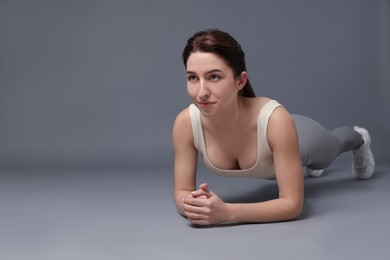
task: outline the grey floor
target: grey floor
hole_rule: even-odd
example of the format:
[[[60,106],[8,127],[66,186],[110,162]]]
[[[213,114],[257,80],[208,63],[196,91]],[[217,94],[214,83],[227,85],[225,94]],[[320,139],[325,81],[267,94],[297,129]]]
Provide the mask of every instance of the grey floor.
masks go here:
[[[304,212],[300,220],[282,223],[230,225],[204,228],[194,227],[176,213],[172,198],[172,167],[157,167],[81,169],[1,170],[0,181],[0,260],[13,260],[112,259],[291,259],[390,259],[390,165],[379,165],[374,177],[368,181],[353,180],[348,167],[330,168],[323,177],[306,179],[306,196]],[[262,180],[222,178],[200,169],[199,181],[208,181],[212,189],[227,201],[257,201],[275,197],[277,193],[275,182]]]

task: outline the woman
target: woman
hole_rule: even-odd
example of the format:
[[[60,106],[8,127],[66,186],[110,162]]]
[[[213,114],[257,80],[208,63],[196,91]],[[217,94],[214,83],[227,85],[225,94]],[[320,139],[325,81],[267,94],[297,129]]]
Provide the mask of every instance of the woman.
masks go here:
[[[293,220],[300,216],[303,206],[304,196],[303,165],[308,176],[319,176],[322,172],[341,152],[353,151],[353,160],[352,171],[357,179],[367,179],[373,174],[375,163],[370,148],[370,137],[366,129],[360,128],[341,127],[329,132],[313,120],[302,116],[292,116],[277,101],[264,97],[256,97],[249,81],[246,69],[244,54],[238,42],[227,33],[213,29],[194,34],[188,41],[182,56],[186,68],[187,88],[188,94],[193,103],[178,115],[173,126],[173,142],[175,154],[174,169],[175,188],[174,193],[177,210],[193,224],[198,225],[220,224],[226,222],[269,222]],[[279,191],[279,197],[273,200],[255,203],[226,203],[210,190],[207,183],[203,183],[196,189],[196,168],[199,151],[202,155],[204,163],[214,173],[225,176],[256,177],[270,179],[276,179]]]

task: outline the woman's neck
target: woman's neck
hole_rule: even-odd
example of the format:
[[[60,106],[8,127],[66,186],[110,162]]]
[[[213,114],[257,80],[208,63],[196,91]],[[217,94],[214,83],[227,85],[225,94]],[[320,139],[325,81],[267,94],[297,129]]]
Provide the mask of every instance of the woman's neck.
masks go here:
[[[241,123],[245,120],[246,112],[246,108],[245,99],[239,97],[233,101],[230,106],[229,106],[223,111],[212,117],[202,117],[207,126],[217,130],[223,130],[225,131],[236,127],[242,125]]]

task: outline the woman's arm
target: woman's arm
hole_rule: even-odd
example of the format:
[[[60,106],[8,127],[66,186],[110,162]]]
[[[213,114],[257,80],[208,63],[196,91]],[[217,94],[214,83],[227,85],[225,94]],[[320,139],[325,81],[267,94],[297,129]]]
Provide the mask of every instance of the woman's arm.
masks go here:
[[[279,197],[273,200],[251,204],[231,204],[228,206],[230,214],[230,221],[237,222],[270,222],[292,220],[300,216],[303,208],[304,198],[304,179],[302,169],[302,164],[299,149],[299,145],[297,133],[295,125],[289,113],[282,107],[278,107],[273,113],[270,119],[267,132],[268,142],[273,153],[274,162],[279,192]]]
[[[295,125],[289,114],[284,108],[280,107],[275,110],[270,119],[267,132],[268,140],[270,147],[273,152],[274,161],[279,192],[279,198],[263,202],[253,203],[225,203],[214,193],[208,190],[207,184],[202,184],[197,191],[193,192],[190,196],[185,199],[184,209],[189,220],[194,224],[206,225],[227,222],[272,222],[292,220],[298,218],[303,208],[304,194],[303,175],[297,135]],[[196,198],[199,196],[207,196],[208,200],[201,200]]]
[[[184,110],[177,116],[173,126],[172,138],[174,149],[174,196],[177,209],[180,214],[184,215],[183,204],[183,199],[189,196],[196,187],[196,181],[197,159],[198,153],[194,145],[191,121],[189,114],[188,108]]]

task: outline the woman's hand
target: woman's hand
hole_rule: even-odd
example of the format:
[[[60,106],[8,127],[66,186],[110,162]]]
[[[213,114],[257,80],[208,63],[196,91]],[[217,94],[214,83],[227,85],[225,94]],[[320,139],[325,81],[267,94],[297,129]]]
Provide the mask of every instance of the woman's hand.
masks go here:
[[[198,190],[192,192],[187,198],[183,199],[183,205],[184,213],[187,218],[191,224],[198,225],[206,225],[219,224],[227,221],[228,212],[227,207],[228,204],[223,201],[213,192],[208,190],[208,183],[204,183],[200,185]]]

